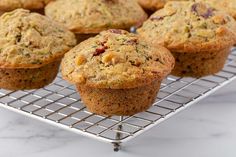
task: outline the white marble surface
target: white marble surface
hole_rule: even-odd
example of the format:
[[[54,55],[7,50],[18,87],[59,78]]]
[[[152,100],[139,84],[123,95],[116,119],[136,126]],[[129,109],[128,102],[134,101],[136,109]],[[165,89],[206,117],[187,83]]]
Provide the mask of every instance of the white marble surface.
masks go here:
[[[195,105],[166,121],[142,135],[124,145],[123,150],[117,153],[113,153],[111,145],[103,143],[65,131],[41,122],[27,118],[21,115],[0,108],[0,157],[81,157],[90,157],[94,156],[99,157],[113,156],[132,157],[147,157],[145,156],[162,157],[235,157],[236,155],[236,81],[235,81],[208,98]]]

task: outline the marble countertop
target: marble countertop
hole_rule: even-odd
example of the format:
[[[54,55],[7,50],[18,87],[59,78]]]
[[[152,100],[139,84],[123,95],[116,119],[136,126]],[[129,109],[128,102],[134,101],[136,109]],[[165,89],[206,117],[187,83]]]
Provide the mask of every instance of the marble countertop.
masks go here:
[[[104,143],[66,131],[57,128],[41,122],[25,117],[2,108],[0,108],[0,157],[79,157],[77,156],[86,157],[94,156],[99,157],[114,157],[118,156],[127,157],[142,157],[146,156],[155,157],[161,156],[166,157],[178,156],[185,157],[236,157],[236,80],[233,83],[223,88],[213,95],[207,98],[157,126],[131,141],[123,145],[123,150],[117,153],[113,152],[111,145]]]

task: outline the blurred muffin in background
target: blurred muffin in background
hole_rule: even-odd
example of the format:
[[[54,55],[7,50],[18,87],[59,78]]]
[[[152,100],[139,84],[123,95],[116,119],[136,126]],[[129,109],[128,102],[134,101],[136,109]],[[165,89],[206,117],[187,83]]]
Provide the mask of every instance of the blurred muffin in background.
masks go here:
[[[164,8],[154,13],[143,25],[138,31],[138,34],[146,41],[154,45],[160,45],[164,46],[170,50],[176,59],[176,65],[171,74],[183,77],[181,76],[201,77],[219,72],[223,67],[233,45],[236,41],[236,21],[230,15],[223,11],[216,10],[206,3],[190,1],[183,1],[181,2],[173,1],[167,3]]]
[[[218,10],[221,10],[226,12],[236,19],[236,0],[197,0],[203,2],[204,2],[210,5],[214,8]]]
[[[19,8],[27,9],[29,10],[38,12],[43,13],[44,7],[51,1],[53,0],[0,0],[0,15],[5,12],[11,11]]]
[[[62,58],[66,52],[72,48],[76,44],[76,40],[74,34],[67,29],[61,24],[57,23],[46,17],[37,13],[32,13],[28,10],[18,9],[11,12],[4,13],[0,18],[0,88],[12,90],[16,90],[37,89],[45,86],[52,82],[55,78],[58,72],[59,66]]]
[[[174,1],[172,0],[137,0],[138,2],[145,10],[150,11],[155,11],[164,7],[165,4],[169,1]],[[177,1],[182,1],[180,0],[174,0]],[[183,1],[185,0],[181,0]]]
[[[62,23],[68,28],[76,34],[78,38],[78,42],[85,40],[89,37],[97,35],[101,31],[113,28],[129,30],[131,26],[138,25],[142,24],[145,19],[146,21],[147,16],[143,9],[139,5],[136,0],[67,0],[69,1],[61,0],[56,1],[52,2],[46,6],[45,11],[46,16],[47,16],[54,20]]]

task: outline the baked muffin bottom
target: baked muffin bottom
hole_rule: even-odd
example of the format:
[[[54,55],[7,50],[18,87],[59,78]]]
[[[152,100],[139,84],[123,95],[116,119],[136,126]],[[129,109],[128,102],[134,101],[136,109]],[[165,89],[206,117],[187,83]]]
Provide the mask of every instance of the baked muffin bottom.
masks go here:
[[[154,102],[158,92],[160,88],[161,81],[157,80],[147,85],[129,89],[100,89],[77,84],[77,88],[80,94],[82,100],[87,107],[90,112],[102,115],[111,116],[115,115],[120,116],[126,116],[133,115],[140,112],[146,111]]]
[[[28,68],[14,69],[0,68],[0,88],[6,89],[9,90],[23,90],[38,89],[43,87],[49,84],[54,80],[58,73],[61,60],[58,60],[43,66],[39,68]]]
[[[176,63],[174,68],[171,74],[176,76],[183,77],[194,77],[198,78],[209,75],[214,74],[218,72],[223,68],[227,58],[230,52],[230,48],[227,48],[220,51],[210,52],[198,52],[192,53],[194,52],[189,53],[177,52],[172,52],[173,55],[176,60]]]

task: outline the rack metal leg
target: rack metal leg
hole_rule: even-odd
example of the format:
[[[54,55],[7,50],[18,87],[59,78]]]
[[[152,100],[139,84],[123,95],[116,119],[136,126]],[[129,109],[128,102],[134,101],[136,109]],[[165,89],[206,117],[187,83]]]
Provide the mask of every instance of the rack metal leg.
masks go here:
[[[113,148],[114,152],[118,152],[121,148],[121,147],[120,143],[116,143],[112,144],[114,145],[114,150]]]
[[[121,148],[121,142],[115,142],[116,143],[113,143],[115,153],[116,152],[118,152]],[[121,122],[118,126],[117,130],[122,131],[122,126],[123,116],[120,117],[120,122]],[[116,139],[117,141],[121,140],[122,136],[123,135],[119,132],[117,132],[116,135]]]

